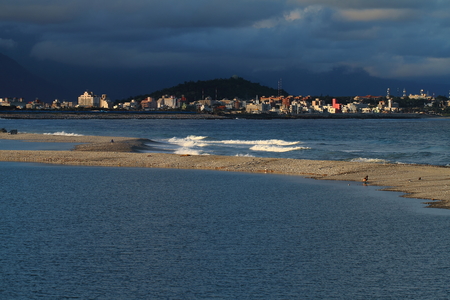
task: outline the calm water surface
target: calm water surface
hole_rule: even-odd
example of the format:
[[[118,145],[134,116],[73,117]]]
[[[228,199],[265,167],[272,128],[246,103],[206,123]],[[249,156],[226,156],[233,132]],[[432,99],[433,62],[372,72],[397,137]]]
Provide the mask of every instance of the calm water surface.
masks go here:
[[[376,188],[355,183],[331,182],[268,174],[251,174],[190,170],[144,169],[49,166],[36,164],[0,163],[0,174],[2,178],[0,205],[1,216],[0,225],[0,299],[318,299],[447,299],[450,295],[447,280],[450,265],[449,244],[450,213],[445,210],[425,209],[419,200],[401,198],[398,193],[376,191]]]

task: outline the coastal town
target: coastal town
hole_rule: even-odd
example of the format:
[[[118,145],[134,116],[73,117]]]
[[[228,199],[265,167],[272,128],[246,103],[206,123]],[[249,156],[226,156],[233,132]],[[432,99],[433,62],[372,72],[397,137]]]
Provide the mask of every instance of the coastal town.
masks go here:
[[[336,98],[322,97],[282,95],[272,96],[256,95],[251,99],[215,99],[210,96],[205,96],[198,100],[188,101],[185,96],[178,97],[171,95],[164,95],[158,99],[151,97],[139,100],[133,100],[123,102],[111,101],[107,94],[98,95],[91,91],[86,91],[78,97],[77,101],[61,101],[57,99],[49,103],[38,99],[28,102],[21,98],[0,98],[0,110],[79,110],[83,111],[90,110],[113,111],[186,111],[202,113],[269,115],[293,115],[316,114],[368,114],[421,113],[425,111],[437,113],[449,110],[450,102],[447,97],[430,95],[422,90],[417,94],[408,94],[403,89],[403,96],[399,97],[392,96],[389,87],[385,96],[370,96],[372,95],[350,97],[343,103]],[[400,103],[415,102],[414,108]]]

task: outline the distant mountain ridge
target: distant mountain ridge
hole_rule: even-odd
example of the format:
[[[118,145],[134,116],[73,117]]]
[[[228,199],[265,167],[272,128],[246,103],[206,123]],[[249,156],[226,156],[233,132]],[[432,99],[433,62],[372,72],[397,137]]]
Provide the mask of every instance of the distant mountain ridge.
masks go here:
[[[8,97],[9,98],[24,98],[26,102],[35,100],[37,98],[45,102],[51,102],[60,95],[65,94],[64,89],[41,78],[33,74],[10,57],[0,53],[0,98]]]
[[[157,99],[164,95],[174,96],[180,98],[184,96],[188,101],[200,100],[207,97],[211,97],[213,99],[232,99],[236,98],[245,99],[250,99],[256,97],[278,95],[278,89],[271,88],[260,84],[249,81],[236,76],[226,79],[216,79],[204,81],[191,81],[172,87],[163,89],[149,94],[140,95],[123,100],[129,100],[134,99],[138,101],[142,100],[148,97],[152,97]],[[280,90],[281,94],[286,96],[289,94],[284,90]]]

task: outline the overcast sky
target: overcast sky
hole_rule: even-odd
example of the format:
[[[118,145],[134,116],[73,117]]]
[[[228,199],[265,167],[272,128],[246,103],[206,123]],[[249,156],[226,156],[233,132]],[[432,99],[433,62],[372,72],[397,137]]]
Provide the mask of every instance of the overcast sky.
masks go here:
[[[330,72],[337,69],[354,70],[359,73],[390,80],[413,80],[419,82],[440,81],[445,84],[450,77],[450,0],[163,0],[0,0],[0,51],[49,78],[89,85],[87,74],[84,82],[80,77],[82,72],[123,72],[124,83],[132,79],[132,75],[159,74],[158,78],[148,78],[158,83],[148,85],[149,89],[167,87],[185,80],[210,79],[217,77],[250,76],[274,87],[279,76],[296,93],[302,93],[301,84],[296,83],[294,72]],[[141,89],[135,93],[146,92],[141,78],[134,87]],[[98,82],[99,88],[108,89],[107,82]],[[55,66],[54,76],[45,66]]]

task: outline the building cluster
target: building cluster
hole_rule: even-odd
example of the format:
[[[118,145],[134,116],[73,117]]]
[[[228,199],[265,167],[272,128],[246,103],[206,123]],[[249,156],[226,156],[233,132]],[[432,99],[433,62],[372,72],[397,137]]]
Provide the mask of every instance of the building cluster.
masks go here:
[[[114,105],[114,109],[136,109],[151,110],[155,110],[174,109],[181,108],[182,99],[179,99],[173,96],[164,96],[156,100],[152,97],[148,97],[140,102],[133,100],[129,102],[120,103],[115,106]]]
[[[70,108],[74,107],[73,102],[69,102],[65,101],[62,102],[57,99],[50,103],[44,102],[37,99],[27,102],[22,98],[0,98],[0,106],[5,107],[14,107],[18,109],[29,109],[33,110],[38,109],[36,110],[43,109],[53,109]]]
[[[78,98],[78,107],[93,107],[126,110],[143,110],[147,111],[156,110],[170,110],[185,109],[189,107],[198,111],[206,112],[219,111],[229,111],[230,113],[243,112],[254,114],[262,114],[266,113],[279,114],[329,113],[394,113],[402,111],[398,103],[394,102],[388,88],[388,94],[385,96],[355,96],[350,103],[340,104],[337,99],[332,99],[331,104],[326,104],[324,100],[319,98],[313,98],[310,96],[284,96],[256,97],[250,100],[244,100],[237,98],[216,100],[210,97],[191,102],[188,102],[184,95],[180,98],[173,96],[165,95],[158,99],[148,97],[140,101],[132,100],[128,102],[120,103],[111,107],[111,103],[105,94],[100,97],[95,96],[90,92],[86,92]],[[421,90],[420,94],[416,95],[410,94],[409,99],[422,99],[429,100],[430,105],[434,101],[434,97],[430,97]],[[406,92],[404,89],[404,98]]]
[[[402,111],[397,102],[394,102],[389,89],[386,96],[356,96],[347,103],[341,103],[336,99],[332,99],[331,103],[327,103],[322,99],[309,96],[273,96],[267,97],[263,96],[248,100],[243,100],[238,98],[230,99],[215,100],[210,97],[190,102],[183,96],[179,98],[174,96],[166,95],[158,99],[148,97],[140,101],[134,100],[114,105],[106,94],[97,95],[90,91],[86,91],[78,97],[78,103],[55,100],[50,104],[41,101],[37,99],[30,102],[26,102],[21,98],[0,98],[0,106],[13,106],[20,109],[64,109],[77,108],[115,110],[142,110],[146,111],[159,110],[168,110],[187,109],[205,112],[220,111],[226,111],[232,113],[244,112],[251,114],[262,114],[266,113],[275,114],[336,113],[393,113]],[[422,90],[416,95],[411,94],[407,97],[404,89],[403,92],[403,97],[411,99],[420,99],[427,100],[427,105],[431,106],[435,100],[434,96],[430,96]],[[443,106],[450,106],[448,100]]]
[[[210,112],[216,110],[235,112],[244,112],[252,114],[261,114],[265,113],[286,114],[321,113],[369,113],[392,112],[399,112],[398,104],[389,99],[385,101],[383,97],[376,97],[379,101],[376,107],[369,106],[364,100],[376,98],[372,96],[360,97],[355,97],[353,102],[348,104],[341,104],[334,98],[331,104],[325,104],[325,101],[318,98],[313,99],[309,96],[305,97],[299,96],[283,96],[259,97],[249,100],[243,100],[236,98],[229,100],[230,99],[215,100],[210,97],[192,102],[188,103],[184,97],[178,98],[166,95],[156,100],[156,99],[149,97],[139,102],[134,100],[114,106],[114,109],[147,110],[184,109],[189,106],[194,107],[197,111]]]
[[[267,113],[290,114],[319,113],[370,113],[393,112],[399,112],[399,105],[390,99],[381,101],[382,97],[378,97],[379,101],[377,106],[371,106],[366,102],[364,102],[365,97],[355,97],[351,103],[343,104],[339,103],[337,99],[333,98],[331,104],[326,104],[324,100],[317,98],[313,99],[309,96],[305,97],[299,96],[273,97],[265,97],[257,98],[253,101],[245,105],[245,111],[248,113]],[[372,98],[372,96],[366,96]]]

